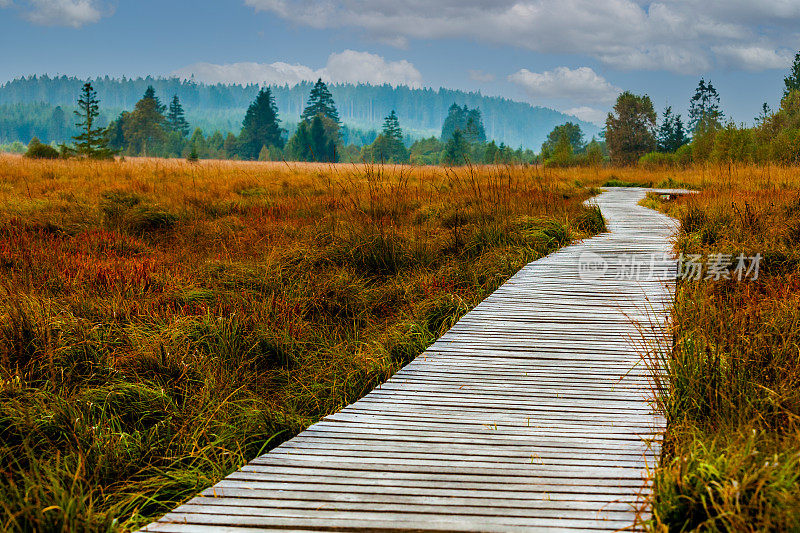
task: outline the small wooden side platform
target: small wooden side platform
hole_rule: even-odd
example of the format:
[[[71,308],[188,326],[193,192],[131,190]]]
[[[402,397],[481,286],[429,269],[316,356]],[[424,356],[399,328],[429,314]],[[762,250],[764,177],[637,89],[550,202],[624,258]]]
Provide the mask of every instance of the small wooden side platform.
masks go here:
[[[647,373],[638,356],[643,345],[665,341],[664,329],[675,276],[675,264],[669,258],[675,221],[638,205],[646,189],[610,189],[595,198],[608,222],[609,232],[566,248],[528,265],[462,319],[423,354],[370,394],[265,454],[144,529],[152,532],[343,531],[590,531],[631,528],[641,492],[647,490],[646,468],[655,464],[664,421],[652,411]],[[635,274],[636,264],[647,271]]]

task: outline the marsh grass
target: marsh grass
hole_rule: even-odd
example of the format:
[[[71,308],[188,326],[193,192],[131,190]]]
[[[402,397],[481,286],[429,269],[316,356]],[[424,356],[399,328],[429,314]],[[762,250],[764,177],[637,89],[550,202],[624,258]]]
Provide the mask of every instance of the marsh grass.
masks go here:
[[[798,423],[798,256],[800,201],[797,168],[740,166],[662,169],[479,167],[454,168],[175,161],[129,159],[124,162],[38,161],[3,155],[0,159],[0,476],[0,528],[15,531],[119,531],[141,526],[318,419],[361,397],[413,358],[520,267],[570,241],[605,230],[598,208],[582,205],[603,183],[703,189],[701,194],[669,203],[650,197],[650,205],[668,211],[684,223],[677,250],[687,253],[763,253],[762,278],[755,283],[706,282],[680,285],[673,315],[675,350],[662,352],[659,402],[669,424],[660,465],[655,471],[652,530],[798,530]]]
[[[800,319],[800,263],[796,235],[798,198],[796,172],[793,186],[768,187],[758,183],[756,175],[751,183],[731,184],[721,169],[718,184],[707,187],[703,192],[671,202],[649,199],[683,223],[676,247],[677,251],[698,254],[725,253],[763,256],[758,280],[740,282],[729,280],[680,281],[673,311],[673,347],[661,353],[656,380],[659,406],[669,422],[659,467],[655,472],[650,529],[676,531],[800,531]]]
[[[582,204],[594,191],[575,184],[575,178],[522,167],[411,168],[376,165],[302,165],[144,160],[118,162],[40,161],[2,155],[0,162],[0,471],[0,529],[16,531],[118,531],[141,526],[322,417],[358,399],[420,353],[459,318],[526,263],[577,239],[603,230],[600,211]]]

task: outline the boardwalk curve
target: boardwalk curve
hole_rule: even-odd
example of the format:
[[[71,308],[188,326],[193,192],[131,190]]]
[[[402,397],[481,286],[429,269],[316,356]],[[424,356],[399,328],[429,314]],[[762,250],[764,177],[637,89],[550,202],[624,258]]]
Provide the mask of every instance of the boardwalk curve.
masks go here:
[[[674,220],[636,204],[646,195],[643,189],[610,189],[595,198],[607,221],[609,232],[562,249],[526,266],[463,318],[425,352],[376,390],[250,463],[143,530],[164,532],[325,531],[592,531],[631,528],[640,491],[645,490],[646,468],[654,465],[664,422],[651,407],[647,371],[639,362],[639,344],[660,341],[674,285],[675,265],[669,258]],[[646,324],[640,331],[632,323]]]

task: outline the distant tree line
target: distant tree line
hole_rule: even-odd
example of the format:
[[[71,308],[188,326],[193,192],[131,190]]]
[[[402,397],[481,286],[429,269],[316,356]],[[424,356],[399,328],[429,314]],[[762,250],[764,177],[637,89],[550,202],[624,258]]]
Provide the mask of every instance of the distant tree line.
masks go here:
[[[327,86],[338,105],[343,143],[361,146],[373,142],[385,117],[394,109],[403,124],[405,137],[415,139],[438,135],[444,119],[453,103],[473,109],[479,108],[483,114],[487,139],[494,139],[507,145],[537,148],[552,128],[571,119],[557,111],[503,98],[484,96],[479,93],[445,89],[339,84]],[[224,137],[230,132],[238,133],[242,115],[261,89],[260,85],[210,85],[174,78],[156,78],[116,79],[105,77],[90,80],[108,116],[99,118],[106,125],[122,111],[132,109],[150,85],[164,99],[178,96],[194,128],[199,127],[210,136],[218,129]],[[61,106],[68,116],[77,95],[86,80],[70,77],[30,76],[0,84],[0,106],[47,103],[51,106]],[[280,114],[285,120],[283,125],[291,134],[299,123],[298,119],[305,107],[314,82],[303,82],[293,86],[270,86]],[[21,141],[27,143],[32,135],[25,133],[6,136],[0,129],[0,142]],[[71,135],[53,136],[39,128],[35,134],[43,140],[61,142],[68,140]],[[580,122],[582,129],[590,135],[599,133],[597,126]],[[351,136],[353,130],[362,132]]]
[[[765,102],[751,128],[726,119],[722,110],[720,96],[713,83],[701,78],[690,100],[687,124],[668,106],[662,113],[660,123],[651,100],[647,95],[635,95],[627,91],[619,96],[613,111],[607,118],[605,135],[612,163],[619,165],[637,164],[650,167],[684,166],[709,162],[725,164],[750,163],[774,163],[792,165],[800,164],[800,51],[795,56],[790,72],[784,79],[784,90],[779,109],[773,112]]]
[[[271,87],[261,88],[247,109],[238,135],[229,132],[224,136],[218,131],[207,137],[197,127],[190,136],[191,127],[178,94],[172,96],[169,105],[163,104],[152,86],[148,86],[131,111],[123,111],[105,127],[101,126],[99,98],[90,81],[83,84],[74,114],[76,118],[73,144],[60,144],[60,155],[106,158],[116,154],[132,156],[171,157],[184,157],[192,161],[208,158],[251,160],[282,160],[324,162],[338,161],[461,165],[491,163],[534,163],[537,157],[531,150],[513,149],[493,141],[487,143],[482,114],[479,109],[452,104],[442,125],[440,138],[433,137],[417,140],[410,144],[403,132],[397,113],[393,109],[384,119],[382,129],[372,142],[361,147],[344,143],[339,112],[332,94],[325,83],[320,79],[312,87],[297,126],[291,134],[283,127]],[[34,137],[27,152],[30,157],[53,157],[59,155],[58,151]]]

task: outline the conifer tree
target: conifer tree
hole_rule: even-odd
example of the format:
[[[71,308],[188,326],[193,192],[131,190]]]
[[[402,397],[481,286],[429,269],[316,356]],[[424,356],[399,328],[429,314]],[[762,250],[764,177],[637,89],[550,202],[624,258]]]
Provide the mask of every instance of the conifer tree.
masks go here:
[[[690,129],[694,134],[701,126],[705,129],[716,129],[720,128],[724,116],[720,109],[720,98],[718,93],[711,82],[706,83],[702,77],[698,84],[695,94],[691,99],[689,114],[689,125]]]
[[[320,115],[327,117],[338,125],[341,121],[332,96],[326,85],[320,78],[316,82],[311,91],[307,105],[301,115],[302,121],[311,121],[315,116]]]
[[[471,109],[466,105],[461,107],[453,103],[448,110],[448,116],[446,117],[442,127],[441,138],[442,142],[447,142],[456,130],[460,130],[462,133],[463,140],[469,143],[484,143],[486,139],[485,129],[483,124],[481,112],[478,108]]]
[[[155,95],[153,87],[149,86],[140,100],[136,103],[133,111],[126,114],[123,123],[123,128],[126,150],[130,153],[136,155],[160,155],[165,149],[164,142],[166,138],[166,119],[163,113],[166,109]]]
[[[170,104],[168,112],[166,116],[166,124],[169,129],[180,134],[184,137],[188,136],[190,129],[188,122],[186,121],[184,111],[177,94],[175,94]]]
[[[66,121],[66,116],[61,106],[56,106],[53,110],[49,119],[50,139],[52,141],[64,141]]]
[[[116,152],[123,150],[125,146],[124,129],[124,124],[129,114],[129,113],[123,111],[118,117],[109,124],[104,133],[108,148]]]
[[[238,142],[236,137],[232,132],[228,132],[223,144],[223,150],[226,158],[233,158],[236,154],[237,144]]]
[[[162,104],[157,96],[156,96],[154,87],[151,85],[149,85],[146,90],[142,98],[143,99],[151,99],[155,103],[155,107],[159,113],[163,114],[166,110],[166,106]]]
[[[289,141],[286,147],[286,152],[290,159],[298,161],[313,161],[309,131],[308,121],[301,121],[294,134]]]
[[[469,153],[469,145],[465,139],[463,133],[460,129],[456,129],[446,144],[442,157],[442,162],[447,165],[464,165],[467,161],[467,157]]]
[[[478,143],[482,144],[486,142],[486,135],[480,110],[477,108],[469,110],[465,107],[467,110],[466,117],[466,121],[464,129],[466,140],[471,143]]]
[[[455,131],[463,129],[466,121],[465,113],[463,109],[454,102],[448,109],[448,114],[443,123],[441,134],[441,141],[446,143],[450,139]]]
[[[766,101],[762,105],[760,114],[755,118],[755,122],[757,126],[764,125],[772,114],[772,110]]]
[[[99,115],[99,101],[91,83],[87,82],[83,86],[78,101],[78,108],[74,113],[78,120],[75,125],[82,130],[80,134],[74,137],[75,143],[75,149],[78,154],[93,158],[110,156],[111,152],[107,147],[104,133],[104,129],[96,126],[96,121]]]
[[[322,115],[318,114],[313,118],[309,132],[310,146],[311,157],[313,161],[322,162],[335,162],[336,158],[336,150],[334,142],[327,133],[324,125]]]
[[[382,130],[382,135],[388,139],[390,139],[402,142],[402,130],[395,110],[392,110],[390,114],[385,118]]]
[[[679,148],[689,141],[686,134],[681,118],[680,114],[673,114],[671,106],[669,106],[664,110],[662,121],[657,134],[657,148],[659,152],[674,153]]]
[[[270,88],[268,87],[260,90],[258,94],[247,110],[238,140],[238,153],[243,159],[252,160],[257,160],[262,147],[275,145],[281,149],[284,145],[283,135],[284,131],[279,125],[278,110]]]
[[[484,162],[487,164],[493,164],[497,161],[498,147],[493,139],[492,141],[487,144],[486,145],[484,153]]]
[[[403,135],[396,112],[393,109],[390,114],[385,118],[381,134],[377,138],[370,146],[365,148],[363,154],[365,160],[380,162],[403,163],[409,161],[409,153],[403,142]]]
[[[800,52],[797,52],[794,59],[789,75],[784,78],[785,88],[783,96],[786,97],[793,91],[800,90]]]

